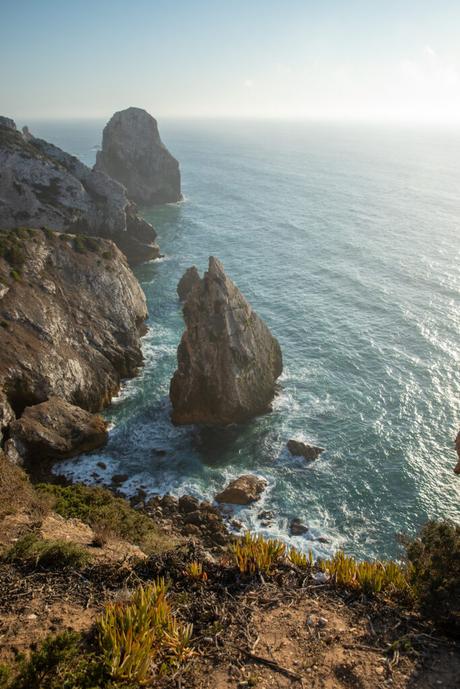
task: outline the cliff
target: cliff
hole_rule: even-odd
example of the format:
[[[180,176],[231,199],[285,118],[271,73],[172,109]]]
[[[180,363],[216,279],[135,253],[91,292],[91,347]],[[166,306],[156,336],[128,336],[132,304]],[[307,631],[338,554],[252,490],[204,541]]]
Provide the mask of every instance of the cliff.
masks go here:
[[[53,395],[93,413],[108,404],[119,388],[121,379],[135,375],[142,362],[140,337],[145,331],[144,322],[147,314],[145,297],[122,252],[110,240],[31,229],[0,232],[0,428],[8,434],[8,426],[16,417],[20,417],[26,407],[44,402]]]
[[[155,242],[156,234],[152,226],[138,216],[136,206],[128,199],[124,187],[100,170],[92,170],[78,160],[52,144],[31,135],[27,130],[24,134],[17,130],[14,121],[0,117],[0,228],[29,227],[42,227],[109,238],[115,241],[132,264],[159,257],[159,249]]]
[[[129,198],[138,204],[149,205],[176,202],[182,199],[179,164],[161,141],[156,120],[143,109],[131,107],[125,110],[115,113],[105,127],[103,133],[102,150],[98,152],[95,170],[105,172],[126,187]]]
[[[172,419],[175,424],[200,423],[214,425],[222,425],[241,422],[268,410],[275,393],[275,382],[282,371],[282,357],[278,342],[235,285],[227,276],[221,263],[215,257],[210,257],[208,270],[201,281],[189,292],[183,310],[186,328],[178,348],[178,367],[170,384],[170,396],[173,408]]]

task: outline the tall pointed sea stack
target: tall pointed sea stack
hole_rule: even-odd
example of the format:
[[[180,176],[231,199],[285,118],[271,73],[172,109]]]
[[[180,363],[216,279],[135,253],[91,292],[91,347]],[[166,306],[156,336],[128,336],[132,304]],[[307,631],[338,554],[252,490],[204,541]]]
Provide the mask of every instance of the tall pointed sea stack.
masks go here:
[[[210,257],[208,270],[201,281],[189,293],[183,311],[186,327],[178,349],[178,367],[170,384],[170,396],[173,408],[172,419],[175,424],[202,423],[212,425],[225,425],[245,420],[268,410],[275,394],[275,382],[282,371],[282,358],[279,344],[234,284],[226,275],[222,264],[215,257]]]
[[[142,205],[149,205],[176,202],[182,198],[180,186],[180,174],[178,161],[171,155],[161,140],[156,120],[143,109],[132,107],[115,113],[105,127],[103,133],[102,150],[98,152],[95,169],[104,171],[111,177],[124,185],[131,200]]]

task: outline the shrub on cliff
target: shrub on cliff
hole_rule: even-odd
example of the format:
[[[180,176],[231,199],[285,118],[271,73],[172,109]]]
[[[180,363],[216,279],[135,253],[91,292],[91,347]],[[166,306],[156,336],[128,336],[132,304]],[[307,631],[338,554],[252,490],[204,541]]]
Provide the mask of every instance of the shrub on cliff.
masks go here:
[[[424,525],[415,539],[406,542],[407,557],[413,568],[412,577],[412,585],[421,609],[424,614],[441,624],[449,627],[457,633],[460,633],[460,525],[447,521],[429,521]]]
[[[171,545],[159,531],[150,517],[132,508],[125,499],[117,497],[107,489],[79,484],[75,484],[65,487],[52,484],[38,484],[37,491],[40,495],[50,497],[53,510],[65,518],[77,518],[86,523],[99,533],[112,534],[140,546],[147,553],[165,549]]]
[[[6,560],[12,562],[19,562],[39,566],[50,569],[60,569],[64,568],[75,569],[80,569],[88,563],[90,558],[87,552],[82,548],[76,544],[68,541],[43,539],[31,532],[19,539],[7,552],[5,556]]]

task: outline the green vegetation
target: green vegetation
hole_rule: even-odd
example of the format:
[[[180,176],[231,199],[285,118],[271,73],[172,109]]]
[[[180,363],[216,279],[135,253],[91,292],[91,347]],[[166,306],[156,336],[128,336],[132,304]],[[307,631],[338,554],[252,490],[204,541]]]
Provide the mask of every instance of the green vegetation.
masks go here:
[[[90,558],[88,552],[76,544],[68,541],[43,539],[33,532],[30,532],[18,540],[5,554],[4,559],[11,562],[21,562],[52,569],[61,568],[66,568],[81,569],[89,562]]]
[[[38,650],[34,651],[29,657],[19,656],[15,667],[9,668],[0,669],[0,689],[98,689],[109,688],[108,679],[104,669],[96,655],[84,647],[84,637],[74,632],[66,631],[54,637],[50,636],[45,639]],[[111,689],[116,689],[115,685],[111,685]]]
[[[192,625],[185,625],[177,621],[173,614],[167,598],[167,587],[163,578],[150,585],[138,588],[127,605],[117,603],[108,605],[99,623],[99,642],[105,667],[114,680],[144,682],[148,680],[154,670],[159,674],[163,674],[183,663],[191,654],[190,644],[192,633]]]
[[[437,622],[453,628],[458,632],[460,631],[460,525],[447,521],[429,521],[424,525],[415,539],[406,541],[407,558],[412,567],[411,582],[418,603],[423,613]]]
[[[73,242],[73,246],[75,250],[80,253],[86,253],[87,251],[96,253],[100,251],[101,246],[99,240],[95,237],[79,234],[74,237]]]
[[[321,569],[328,572],[337,586],[360,590],[367,595],[374,595],[383,591],[394,593],[400,593],[409,594],[410,590],[409,578],[410,574],[410,568],[401,566],[394,562],[376,561],[369,562],[365,561],[357,561],[353,557],[345,555],[342,551],[338,551],[331,559],[319,561]]]
[[[208,577],[206,572],[203,567],[202,563],[194,560],[187,564],[185,572],[188,577],[193,580],[200,581],[207,581]]]
[[[314,562],[313,554],[311,550],[308,551],[308,555],[299,551],[295,548],[291,548],[288,554],[288,558],[292,564],[301,569],[312,569]]]
[[[270,574],[277,563],[285,556],[286,548],[284,544],[278,540],[265,540],[262,535],[254,536],[248,531],[244,536],[238,539],[237,542],[231,545],[231,552],[234,558],[235,562],[241,573],[252,575],[259,573]]]
[[[38,484],[37,489],[38,494],[50,498],[52,507],[56,512],[65,518],[75,517],[86,523],[105,538],[112,534],[138,545],[147,553],[165,549],[173,545],[159,531],[150,517],[132,508],[125,499],[117,497],[107,489],[79,484],[74,484],[66,487],[50,484]]]

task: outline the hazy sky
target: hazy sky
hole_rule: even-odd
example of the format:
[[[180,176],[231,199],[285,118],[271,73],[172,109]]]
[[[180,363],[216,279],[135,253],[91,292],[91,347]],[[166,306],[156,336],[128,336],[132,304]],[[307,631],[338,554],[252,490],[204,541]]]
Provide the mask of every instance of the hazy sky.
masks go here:
[[[146,108],[156,116],[222,116],[395,119],[460,123],[460,0],[42,0],[0,0],[0,113],[22,120],[35,117],[105,117],[131,104]]]

